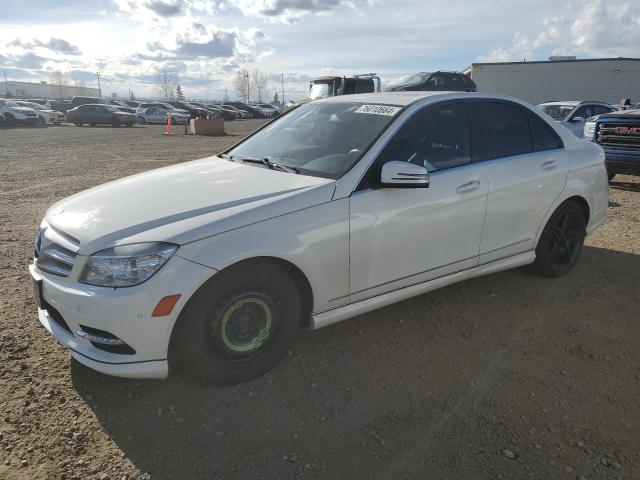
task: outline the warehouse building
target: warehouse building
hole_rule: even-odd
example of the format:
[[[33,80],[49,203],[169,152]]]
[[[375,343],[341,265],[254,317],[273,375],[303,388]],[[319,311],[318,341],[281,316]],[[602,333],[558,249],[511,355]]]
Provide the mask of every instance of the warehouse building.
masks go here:
[[[631,98],[634,102],[640,99],[640,58],[575,59],[577,57],[550,57],[549,61],[536,61],[485,63],[474,63],[463,71],[474,80],[480,92],[500,93],[517,97],[534,104],[542,103],[547,101],[588,100],[603,101],[618,105],[623,98]]]
[[[97,88],[78,86],[60,85],[50,84],[46,82],[33,83],[31,82],[8,81],[0,83],[0,96],[5,96],[13,98],[34,98],[57,99],[67,99],[76,96],[92,96],[96,97],[100,96]]]

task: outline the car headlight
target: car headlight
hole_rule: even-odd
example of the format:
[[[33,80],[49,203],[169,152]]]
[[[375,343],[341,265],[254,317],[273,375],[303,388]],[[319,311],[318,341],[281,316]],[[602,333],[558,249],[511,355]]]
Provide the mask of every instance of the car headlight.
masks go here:
[[[583,131],[583,135],[584,137],[592,140],[595,134],[596,122],[592,121],[586,121],[585,124]]]
[[[173,244],[160,242],[151,242],[118,246],[100,251],[89,257],[80,276],[80,282],[97,286],[114,287],[129,287],[143,283],[156,273],[169,259],[179,247]]]

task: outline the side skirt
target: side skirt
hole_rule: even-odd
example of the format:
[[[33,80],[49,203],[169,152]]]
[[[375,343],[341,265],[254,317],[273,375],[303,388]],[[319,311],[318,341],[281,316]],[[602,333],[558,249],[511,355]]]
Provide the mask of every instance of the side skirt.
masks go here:
[[[313,315],[310,327],[312,331],[382,307],[468,279],[530,264],[535,261],[535,252],[533,250],[488,263],[419,284],[406,287],[377,296]]]

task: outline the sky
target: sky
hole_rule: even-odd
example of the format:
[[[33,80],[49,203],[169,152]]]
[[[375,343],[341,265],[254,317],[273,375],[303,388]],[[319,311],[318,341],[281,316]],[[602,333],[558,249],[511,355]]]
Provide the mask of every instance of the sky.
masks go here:
[[[543,60],[552,55],[575,55],[579,58],[640,56],[640,0],[621,0],[614,2],[599,0],[410,0],[219,0],[0,0],[0,68],[10,80],[47,81],[52,71],[63,71],[72,81],[88,86],[97,86],[96,72],[100,72],[103,95],[128,96],[130,90],[139,98],[158,97],[157,73],[160,69],[176,73],[187,99],[221,99],[226,92],[234,99],[233,77],[239,69],[263,71],[270,78],[269,95],[281,90],[281,74],[284,78],[285,98],[301,98],[307,93],[309,80],[317,75],[378,73],[386,84],[412,72],[440,70],[461,70],[473,62]]]

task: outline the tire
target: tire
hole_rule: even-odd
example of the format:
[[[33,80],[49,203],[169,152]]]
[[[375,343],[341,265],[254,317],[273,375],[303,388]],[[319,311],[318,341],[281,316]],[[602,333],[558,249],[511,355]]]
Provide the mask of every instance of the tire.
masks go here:
[[[542,277],[551,278],[559,277],[569,272],[575,264],[581,252],[586,234],[586,228],[587,220],[585,214],[580,205],[571,200],[560,205],[550,218],[542,233],[536,249],[536,259],[533,265],[534,271]]]
[[[128,127],[132,127],[134,125],[130,123],[128,123],[124,126]]]
[[[73,124],[77,127],[82,127],[83,125],[82,123],[76,122]]]
[[[5,113],[4,115],[5,117],[6,125],[12,126],[16,124],[16,122],[15,118],[12,114],[8,113]]]
[[[46,120],[41,116],[38,117],[38,122],[40,126],[45,126],[46,124]]]
[[[138,121],[140,124],[144,124],[146,123],[146,119],[143,117],[138,117]]]
[[[616,175],[616,173],[609,173],[608,171],[607,175],[608,177],[608,181],[611,182],[614,178]]]
[[[121,125],[120,120],[117,118],[113,118],[111,121],[111,123],[112,127],[117,128],[119,128]]]
[[[293,280],[283,268],[267,259],[250,261],[216,275],[193,296],[183,310],[172,334],[170,353],[170,364],[198,377],[222,384],[234,384],[260,376],[275,366],[285,355],[299,328],[301,321],[301,303],[299,293]]]

